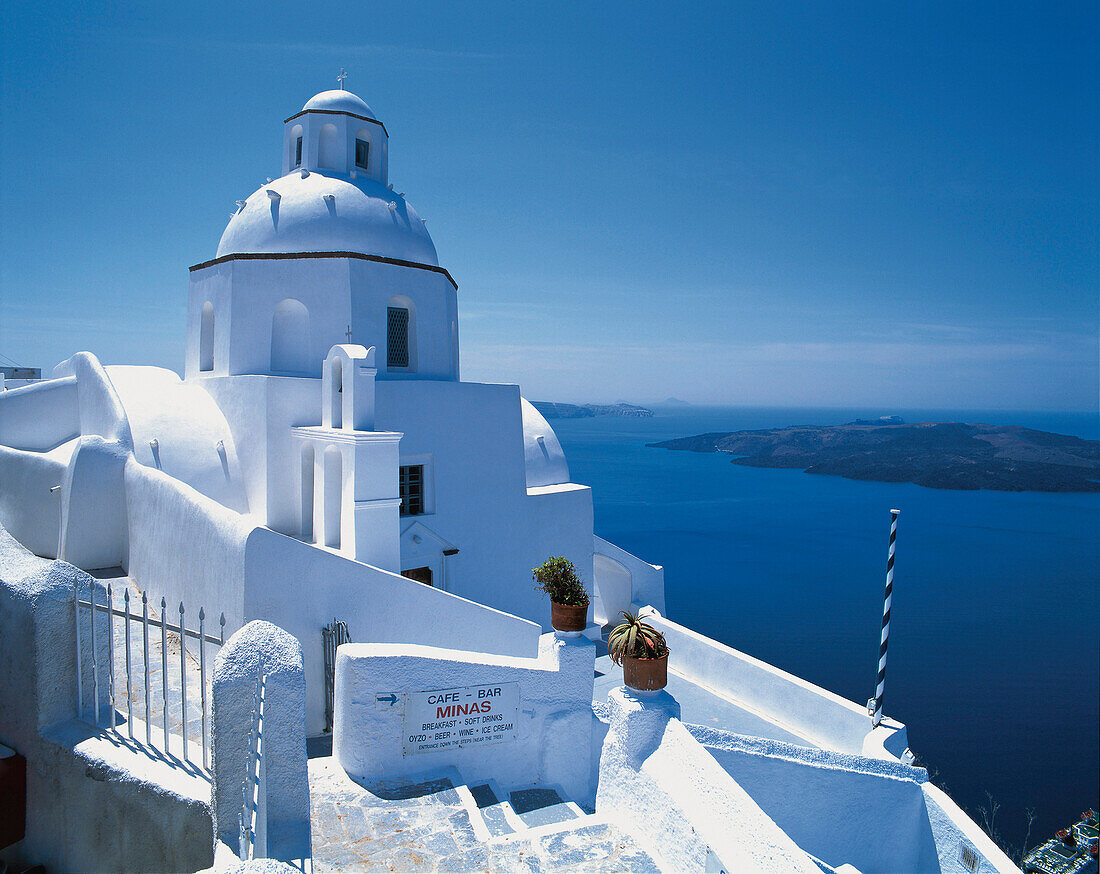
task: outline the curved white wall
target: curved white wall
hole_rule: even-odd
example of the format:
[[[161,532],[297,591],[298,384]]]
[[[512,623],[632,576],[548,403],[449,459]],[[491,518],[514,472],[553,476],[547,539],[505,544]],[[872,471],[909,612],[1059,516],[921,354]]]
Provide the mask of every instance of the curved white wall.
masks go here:
[[[570,482],[569,469],[561,446],[551,426],[532,404],[521,397],[525,468],[527,489]]]
[[[125,411],[134,443],[134,454],[139,462],[169,474],[229,508],[244,513],[249,509],[233,437],[228,424],[212,398],[199,386],[186,384],[173,372],[162,368],[135,366],[109,366],[106,371]]]

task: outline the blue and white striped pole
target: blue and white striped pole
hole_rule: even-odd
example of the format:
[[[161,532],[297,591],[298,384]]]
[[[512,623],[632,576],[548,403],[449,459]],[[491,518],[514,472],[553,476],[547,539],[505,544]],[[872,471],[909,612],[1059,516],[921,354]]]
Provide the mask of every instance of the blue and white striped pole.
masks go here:
[[[882,715],[890,620],[897,521],[900,510],[891,508],[891,520],[883,613],[876,692],[869,708],[872,712],[872,728],[877,727],[882,722]]]

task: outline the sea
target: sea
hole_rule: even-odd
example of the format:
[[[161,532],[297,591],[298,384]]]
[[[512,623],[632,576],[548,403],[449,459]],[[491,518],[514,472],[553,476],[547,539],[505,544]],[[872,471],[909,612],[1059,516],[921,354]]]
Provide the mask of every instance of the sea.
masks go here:
[[[900,510],[884,711],[908,726],[909,745],[931,777],[978,821],[989,816],[1004,841],[1018,848],[1025,842],[1028,809],[1035,811],[1029,845],[1050,837],[1097,803],[1100,792],[1100,610],[1100,494],[940,490],[734,465],[725,456],[647,447],[647,443],[708,432],[841,423],[896,414],[907,422],[956,421],[1013,425],[1100,440],[1100,421],[1095,414],[883,409],[703,407],[657,407],[652,418],[607,417],[551,420],[568,458],[572,480],[592,485],[596,533],[648,561],[665,567],[668,617],[863,705],[875,691],[891,507]]]

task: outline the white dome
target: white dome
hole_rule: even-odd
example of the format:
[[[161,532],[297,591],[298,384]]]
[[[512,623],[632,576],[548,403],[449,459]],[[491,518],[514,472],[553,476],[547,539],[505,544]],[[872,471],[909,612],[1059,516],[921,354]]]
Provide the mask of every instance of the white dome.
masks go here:
[[[258,253],[347,252],[375,255],[438,266],[437,253],[425,226],[414,209],[398,194],[372,179],[325,175],[321,173],[296,170],[264,186],[247,199],[244,207],[232,216],[218,246],[217,257],[233,254]]]
[[[374,119],[375,117],[371,109],[361,98],[346,90],[328,90],[317,94],[304,104],[302,111],[316,110],[345,112]]]

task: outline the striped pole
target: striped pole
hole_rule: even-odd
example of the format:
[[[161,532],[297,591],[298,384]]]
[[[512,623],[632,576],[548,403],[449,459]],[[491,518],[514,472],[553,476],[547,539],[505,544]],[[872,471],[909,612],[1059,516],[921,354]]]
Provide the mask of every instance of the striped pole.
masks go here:
[[[891,509],[891,517],[883,615],[880,645],[880,655],[875,696],[872,700],[873,704],[872,727],[876,727],[881,724],[887,657],[887,651],[890,621],[897,521],[900,511],[896,509]]]

